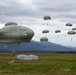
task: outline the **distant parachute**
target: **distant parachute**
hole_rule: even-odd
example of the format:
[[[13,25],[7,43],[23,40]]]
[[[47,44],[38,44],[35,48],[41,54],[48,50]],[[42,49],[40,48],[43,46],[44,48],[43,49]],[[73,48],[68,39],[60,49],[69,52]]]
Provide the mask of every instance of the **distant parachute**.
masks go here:
[[[60,30],[56,30],[55,33],[60,33],[61,31]]]
[[[44,16],[44,20],[51,20],[51,17],[49,16]]]
[[[44,16],[44,20],[46,21],[47,20],[51,20],[51,17],[49,16]],[[47,24],[48,26],[48,23]]]
[[[48,40],[48,38],[47,37],[43,37],[39,40],[42,42],[47,42]]]
[[[60,30],[56,30],[55,33],[61,33],[61,31]],[[59,37],[58,35],[57,37]]]
[[[75,35],[76,33],[75,31],[68,31],[67,33],[70,35]]]
[[[67,34],[70,35],[75,35],[76,33],[75,31],[68,31]],[[72,37],[71,40],[72,42]]]
[[[71,23],[67,23],[66,26],[72,26],[72,24]]]
[[[72,30],[76,30],[76,28],[72,28]]]
[[[42,33],[49,33],[49,30],[43,30]]]
[[[13,22],[9,22],[5,24],[5,26],[12,25],[17,25],[17,23]]]

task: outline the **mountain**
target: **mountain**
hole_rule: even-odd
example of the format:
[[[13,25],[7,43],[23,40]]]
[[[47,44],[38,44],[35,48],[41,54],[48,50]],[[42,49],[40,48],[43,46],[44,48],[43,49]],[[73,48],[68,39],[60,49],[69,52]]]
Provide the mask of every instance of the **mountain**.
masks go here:
[[[58,51],[59,52],[60,51],[64,51],[68,52],[69,51],[74,51],[72,50],[74,49],[70,48],[60,45],[50,42],[40,42],[32,41],[28,43],[22,43],[18,45],[17,44],[11,45],[13,44],[9,45],[5,44],[0,44],[0,50],[3,51],[14,51],[12,50],[17,51],[49,51],[53,52]]]
[[[76,51],[76,47],[68,46],[68,48],[70,48]]]

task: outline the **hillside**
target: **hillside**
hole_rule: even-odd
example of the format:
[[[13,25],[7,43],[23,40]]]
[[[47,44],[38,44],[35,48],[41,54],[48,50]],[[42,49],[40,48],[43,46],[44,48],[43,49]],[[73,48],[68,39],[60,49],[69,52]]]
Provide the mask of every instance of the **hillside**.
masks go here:
[[[9,51],[7,50],[11,51],[13,50],[16,51],[74,51],[72,50],[74,49],[70,48],[60,45],[50,42],[40,42],[32,41],[28,43],[22,43],[18,45],[16,44],[12,45],[0,44],[0,50],[2,50]]]

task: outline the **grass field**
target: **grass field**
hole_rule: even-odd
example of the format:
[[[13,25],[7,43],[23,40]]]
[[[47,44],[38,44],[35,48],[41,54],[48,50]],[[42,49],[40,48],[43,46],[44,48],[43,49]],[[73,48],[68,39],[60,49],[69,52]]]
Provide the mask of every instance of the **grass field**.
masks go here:
[[[18,60],[17,61],[16,56],[18,53],[15,53],[14,55],[11,53],[0,53],[0,75],[76,75],[76,54],[58,54],[44,53],[39,53],[35,54],[37,53],[34,54],[39,56],[39,60]],[[16,61],[15,62],[11,64],[8,65],[7,63],[12,60]]]

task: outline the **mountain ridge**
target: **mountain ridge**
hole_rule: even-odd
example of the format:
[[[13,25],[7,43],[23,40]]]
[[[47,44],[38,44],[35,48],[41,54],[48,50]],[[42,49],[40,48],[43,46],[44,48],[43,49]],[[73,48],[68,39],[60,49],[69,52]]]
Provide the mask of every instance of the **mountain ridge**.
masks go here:
[[[4,44],[0,44],[0,50],[10,51],[14,51],[12,50],[17,51],[67,51],[65,52],[70,51],[75,51],[73,49],[68,47],[57,44],[50,42],[42,42],[33,41],[26,43],[22,43],[18,45],[17,44],[11,45]]]

